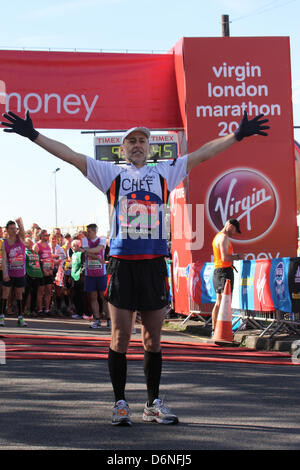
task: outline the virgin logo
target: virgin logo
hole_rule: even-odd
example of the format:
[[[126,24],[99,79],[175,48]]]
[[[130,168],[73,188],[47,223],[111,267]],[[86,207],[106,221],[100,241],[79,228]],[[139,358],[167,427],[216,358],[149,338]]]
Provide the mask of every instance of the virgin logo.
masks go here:
[[[187,268],[179,266],[179,261],[178,252],[176,251],[174,251],[173,258],[173,275],[174,285],[177,293],[179,290],[179,286],[180,278],[185,278],[187,281],[188,276],[187,272]]]
[[[175,251],[173,255],[173,269],[174,283],[176,291],[177,293],[179,289],[179,260],[177,251]]]
[[[233,218],[239,220],[242,234],[238,234],[234,238],[236,242],[249,242],[264,237],[272,228],[277,218],[279,206],[277,193],[274,187],[268,178],[264,175],[256,170],[245,168],[236,168],[220,176],[214,182],[209,190],[207,200],[207,212],[211,223],[216,230],[222,229],[228,219]]]

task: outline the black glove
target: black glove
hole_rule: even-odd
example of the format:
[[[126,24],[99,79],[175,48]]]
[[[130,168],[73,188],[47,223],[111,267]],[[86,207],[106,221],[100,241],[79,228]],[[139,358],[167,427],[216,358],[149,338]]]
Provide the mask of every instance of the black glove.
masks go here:
[[[21,118],[12,112],[8,110],[8,114],[3,114],[3,117],[7,119],[7,120],[11,122],[1,122],[1,125],[8,127],[7,129],[4,129],[4,132],[13,132],[28,138],[33,141],[39,136],[39,132],[34,129],[32,121],[30,117],[29,111],[26,111],[25,119]]]
[[[241,122],[238,128],[234,133],[236,137],[237,140],[240,141],[245,137],[251,136],[257,134],[264,136],[265,136],[269,135],[265,132],[262,131],[269,128],[269,126],[263,126],[263,124],[269,121],[268,119],[260,120],[260,119],[265,115],[261,114],[250,120],[248,120],[247,112],[245,111]]]

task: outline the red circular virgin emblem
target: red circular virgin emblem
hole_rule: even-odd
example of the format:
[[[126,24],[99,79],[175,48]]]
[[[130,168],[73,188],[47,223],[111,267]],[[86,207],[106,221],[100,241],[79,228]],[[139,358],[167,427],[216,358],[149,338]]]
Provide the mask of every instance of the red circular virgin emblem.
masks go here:
[[[208,216],[213,227],[218,231],[222,229],[228,219],[234,218],[240,221],[241,233],[234,236],[234,240],[238,242],[249,242],[263,237],[273,226],[277,218],[279,206],[278,198],[276,190],[273,185],[267,177],[256,170],[245,168],[237,168],[225,173],[216,179],[209,190],[206,204]]]

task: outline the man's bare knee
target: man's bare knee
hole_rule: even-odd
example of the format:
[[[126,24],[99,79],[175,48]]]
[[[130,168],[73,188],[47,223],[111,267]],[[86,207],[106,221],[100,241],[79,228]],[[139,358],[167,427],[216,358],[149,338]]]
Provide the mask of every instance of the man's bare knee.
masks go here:
[[[118,329],[113,332],[112,331],[111,342],[111,349],[112,349],[117,352],[124,353],[127,351],[130,339],[131,336],[129,332],[126,332]]]

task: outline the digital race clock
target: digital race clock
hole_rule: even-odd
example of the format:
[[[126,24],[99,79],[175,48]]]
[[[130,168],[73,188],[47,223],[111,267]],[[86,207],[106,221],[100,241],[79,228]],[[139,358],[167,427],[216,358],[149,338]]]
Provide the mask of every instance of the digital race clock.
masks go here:
[[[176,134],[161,134],[157,135],[152,135],[149,140],[150,146],[150,152],[148,161],[153,162],[173,159],[178,157],[177,148],[177,138]],[[95,156],[96,160],[108,161],[113,162],[120,163],[124,162],[124,158],[121,153],[120,149],[121,143],[121,135],[103,135],[99,136],[95,136],[94,138]]]

